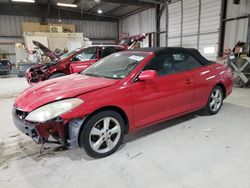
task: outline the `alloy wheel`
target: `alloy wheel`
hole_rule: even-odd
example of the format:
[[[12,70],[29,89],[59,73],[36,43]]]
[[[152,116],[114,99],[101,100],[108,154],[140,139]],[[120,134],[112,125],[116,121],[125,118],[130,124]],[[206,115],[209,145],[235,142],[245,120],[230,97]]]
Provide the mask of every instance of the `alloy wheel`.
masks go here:
[[[95,124],[92,128],[89,135],[89,143],[91,147],[95,152],[100,153],[105,153],[111,151],[117,144],[120,138],[121,134],[121,126],[120,124],[115,118],[111,117],[105,117],[96,122]]]
[[[216,112],[219,110],[222,104],[223,99],[221,90],[219,88],[215,88],[212,92],[210,98],[209,106],[211,110],[211,111]]]

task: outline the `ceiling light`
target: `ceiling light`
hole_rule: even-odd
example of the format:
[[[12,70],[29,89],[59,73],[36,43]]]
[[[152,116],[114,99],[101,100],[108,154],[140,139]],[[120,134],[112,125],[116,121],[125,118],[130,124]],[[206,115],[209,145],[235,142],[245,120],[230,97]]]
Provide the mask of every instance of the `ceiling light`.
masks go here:
[[[31,3],[35,3],[35,0],[10,0],[13,2],[22,2]]]
[[[57,3],[57,6],[70,7],[74,7],[74,8],[78,6],[76,4],[72,4],[62,3]]]
[[[98,14],[102,14],[102,10],[100,9],[96,12],[98,12]]]

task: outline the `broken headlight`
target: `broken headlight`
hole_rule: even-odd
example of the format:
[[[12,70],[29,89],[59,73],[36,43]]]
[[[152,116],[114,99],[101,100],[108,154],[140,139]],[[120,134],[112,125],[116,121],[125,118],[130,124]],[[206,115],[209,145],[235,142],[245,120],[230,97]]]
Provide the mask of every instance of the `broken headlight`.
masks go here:
[[[54,102],[40,107],[36,109],[30,113],[28,115],[25,119],[26,120],[34,122],[45,122],[47,121],[55,118],[62,114],[63,114],[78,106],[84,102],[84,101],[78,98],[70,98],[72,99],[67,99]]]

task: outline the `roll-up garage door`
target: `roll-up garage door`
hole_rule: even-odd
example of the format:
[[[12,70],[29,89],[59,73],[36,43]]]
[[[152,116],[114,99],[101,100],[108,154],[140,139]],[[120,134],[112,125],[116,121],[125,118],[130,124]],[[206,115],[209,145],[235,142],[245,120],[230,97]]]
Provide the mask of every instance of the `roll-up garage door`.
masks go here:
[[[216,59],[218,53],[219,37],[220,31],[221,1],[215,0],[183,0],[169,5],[169,19],[168,42],[168,46],[179,46],[199,49],[200,52],[207,58],[212,60]]]

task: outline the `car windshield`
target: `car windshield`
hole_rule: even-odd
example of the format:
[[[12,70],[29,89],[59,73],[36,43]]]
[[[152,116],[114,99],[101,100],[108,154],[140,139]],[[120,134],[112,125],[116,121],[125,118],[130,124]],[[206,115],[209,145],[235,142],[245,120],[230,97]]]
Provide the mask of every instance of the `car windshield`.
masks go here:
[[[119,52],[121,53],[116,53],[108,56],[99,61],[83,71],[82,74],[83,74],[96,77],[102,77],[116,79],[120,79],[125,78],[142,60],[148,55],[145,53],[125,53]]]

